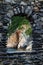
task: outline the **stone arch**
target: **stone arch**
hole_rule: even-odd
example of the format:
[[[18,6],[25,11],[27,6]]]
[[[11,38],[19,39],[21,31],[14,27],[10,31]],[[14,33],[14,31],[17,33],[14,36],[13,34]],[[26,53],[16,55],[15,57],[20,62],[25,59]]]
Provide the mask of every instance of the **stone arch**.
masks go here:
[[[6,21],[7,20],[12,18],[12,16],[17,16],[15,15],[20,16],[18,15],[22,16],[26,16],[28,20],[29,18],[30,17],[31,19],[30,20],[33,18],[31,17],[29,16],[32,14],[32,10],[30,6],[27,6],[21,5],[19,6],[14,6],[13,9],[8,11],[8,14],[7,12],[5,19],[7,17]],[[9,22],[10,24],[10,19]],[[31,22],[30,21],[30,23],[31,23]]]
[[[38,32],[39,29],[40,31],[40,27],[37,26],[40,26],[40,22],[39,24],[40,19],[38,13],[36,13],[34,12],[32,7],[28,5],[22,5],[18,4],[20,5],[17,4],[13,5],[13,6],[10,10],[9,8],[9,10],[6,14],[4,18],[4,21],[8,23],[6,24],[10,23],[11,17],[14,16],[19,15],[23,15],[24,17],[24,15],[30,19],[30,23],[32,26],[32,30],[33,42],[34,40],[33,44],[33,49],[36,50],[37,46],[38,45],[34,44],[35,43],[39,44],[38,43],[37,36],[39,40],[40,35]],[[36,33],[36,38],[35,36]],[[34,46],[36,45],[36,47]],[[8,25],[7,24],[7,26],[8,26]],[[36,28],[37,28],[37,29],[36,30]],[[39,42],[40,42],[41,41],[39,41]],[[35,48],[34,49],[34,47],[35,47]]]
[[[33,34],[32,35],[33,35],[33,40],[34,40],[34,43],[33,43],[33,48],[35,50],[35,52],[32,51],[31,53],[30,52],[22,52],[22,53],[21,52],[15,52],[14,54],[7,54],[4,52],[5,51],[5,47],[3,47],[3,45],[5,46],[6,38],[7,37],[6,34],[8,29],[7,26],[8,26],[7,23],[9,23],[10,18],[8,16],[6,16],[7,13],[5,14],[5,11],[8,11],[8,9],[6,9],[7,8],[6,4],[2,4],[2,3],[0,3],[2,5],[0,10],[1,10],[0,13],[3,15],[3,19],[2,18],[0,18],[0,25],[2,25],[2,28],[0,28],[0,33],[1,33],[0,38],[2,38],[1,42],[0,42],[0,59],[1,61],[0,61],[0,64],[4,65],[3,64],[8,64],[9,65],[9,64],[16,64],[16,65],[19,64],[20,65],[22,63],[22,65],[24,64],[25,65],[27,64],[28,65],[28,64],[33,64],[34,65],[34,64],[38,64],[38,65],[42,64],[43,62],[42,62],[42,58],[43,58],[43,8],[42,7],[43,7],[43,4],[41,3],[41,5],[40,5],[40,11],[39,12],[35,12],[36,11],[32,12],[31,16],[32,15],[32,17],[34,19],[34,22],[31,22],[31,23],[33,27],[32,28],[33,28]],[[4,16],[4,14],[6,15]],[[15,63],[15,61],[17,62]],[[2,8],[2,7],[4,7]],[[3,9],[4,8],[4,10]],[[33,23],[35,23],[33,24]],[[8,58],[10,58],[8,59]],[[37,59],[37,61],[36,60]],[[2,60],[4,60],[2,61]],[[10,62],[10,61],[12,61]],[[20,62],[22,62],[20,63]],[[17,4],[16,4],[17,5]],[[14,5],[15,6],[15,5]],[[30,6],[31,6],[31,5]],[[11,6],[12,7],[12,6]],[[2,9],[2,10],[1,9]],[[16,60],[15,60],[16,59]],[[31,59],[31,60],[30,60]],[[40,61],[41,60],[41,61]],[[13,62],[14,61],[14,62]],[[32,61],[32,62],[31,62]],[[35,61],[35,62],[34,61]],[[12,63],[11,63],[12,62]],[[18,63],[19,62],[19,63]],[[20,64],[19,64],[20,63]]]

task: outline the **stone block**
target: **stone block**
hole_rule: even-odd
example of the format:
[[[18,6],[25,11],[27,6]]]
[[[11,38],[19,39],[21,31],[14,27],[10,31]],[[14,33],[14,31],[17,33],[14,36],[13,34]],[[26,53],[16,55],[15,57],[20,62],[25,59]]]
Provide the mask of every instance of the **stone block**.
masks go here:
[[[25,10],[25,14],[29,14],[27,15],[30,16],[32,12],[32,8],[29,6],[27,6]]]
[[[13,11],[15,15],[19,13],[18,12],[16,8],[14,8]]]
[[[7,15],[10,19],[14,14],[12,10],[9,10],[7,14]]]

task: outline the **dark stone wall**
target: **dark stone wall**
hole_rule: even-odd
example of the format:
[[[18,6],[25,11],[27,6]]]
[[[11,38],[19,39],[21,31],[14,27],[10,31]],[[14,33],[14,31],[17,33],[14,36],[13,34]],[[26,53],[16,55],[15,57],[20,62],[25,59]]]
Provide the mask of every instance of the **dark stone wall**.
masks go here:
[[[5,45],[7,37],[6,35],[8,30],[8,24],[6,23],[9,23],[10,18],[11,20],[10,15],[11,14],[12,17],[12,14],[10,13],[9,12],[9,10],[13,11],[13,13],[15,12],[13,10],[15,9],[13,7],[16,5],[18,8],[18,3],[16,4],[14,4],[6,3],[8,4],[4,3],[0,3],[0,64],[3,65],[21,65],[19,64],[24,65],[43,65],[43,4],[39,3],[41,2],[35,3],[31,3],[33,2],[29,3],[29,4],[25,6],[28,6],[32,8],[31,12],[32,11],[31,15],[30,13],[31,17],[35,20],[33,21],[31,21],[33,32],[32,37],[33,35],[33,39],[34,43],[33,41],[33,47],[32,52],[16,52],[12,54],[13,53],[10,54],[6,53],[6,45]],[[39,9],[40,10],[36,10],[33,8],[37,6]],[[8,13],[9,13],[10,14],[8,16],[6,16]],[[24,12],[24,11],[24,7],[22,10],[23,10],[22,12]],[[16,11],[18,12],[17,9]],[[22,8],[22,6],[20,7]],[[24,5],[24,4],[23,3],[23,5]],[[36,6],[36,4],[37,4],[37,5]]]

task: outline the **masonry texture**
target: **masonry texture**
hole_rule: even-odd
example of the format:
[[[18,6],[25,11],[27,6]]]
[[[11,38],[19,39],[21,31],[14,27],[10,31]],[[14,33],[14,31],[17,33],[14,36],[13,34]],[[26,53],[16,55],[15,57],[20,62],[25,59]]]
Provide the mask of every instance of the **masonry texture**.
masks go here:
[[[21,2],[19,3],[12,3],[14,4],[10,3],[0,3],[0,65],[21,65],[19,64],[24,65],[42,65],[43,63],[43,3],[41,2],[33,2],[26,4],[28,3]],[[16,52],[15,50],[15,53],[10,53],[12,54],[6,53],[6,44],[5,44],[7,39],[7,35],[6,35],[8,31],[8,24],[10,21],[12,16],[15,15],[19,15],[20,14],[26,14],[28,18],[29,16],[30,20],[30,24],[31,22],[33,33],[32,31],[33,43],[32,51],[30,52],[25,51],[27,52]]]

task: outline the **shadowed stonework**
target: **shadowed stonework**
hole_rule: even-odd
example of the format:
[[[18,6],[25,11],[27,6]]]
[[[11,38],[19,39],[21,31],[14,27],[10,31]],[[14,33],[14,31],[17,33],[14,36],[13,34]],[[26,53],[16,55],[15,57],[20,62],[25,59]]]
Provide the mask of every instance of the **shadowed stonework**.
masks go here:
[[[21,65],[19,64],[24,65],[42,65],[43,63],[43,6],[42,2],[32,2],[27,4],[23,2],[21,3],[17,3],[13,4],[9,3],[0,3],[0,65]],[[10,49],[6,47],[6,40],[9,38],[7,36],[9,23],[11,22],[11,18],[14,16],[19,16],[19,15],[23,16],[21,15],[28,17],[30,23],[32,28],[32,41],[33,39],[32,47],[32,51],[15,51],[16,49],[12,48]],[[9,52],[7,51],[12,51],[13,49],[14,51],[15,52]]]

